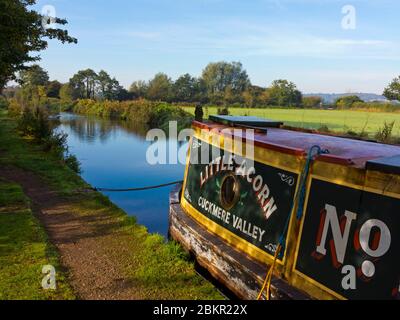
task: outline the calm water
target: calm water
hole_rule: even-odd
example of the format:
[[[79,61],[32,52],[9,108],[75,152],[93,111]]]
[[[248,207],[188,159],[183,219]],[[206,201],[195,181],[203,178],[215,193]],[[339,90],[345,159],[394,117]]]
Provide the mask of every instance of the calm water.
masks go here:
[[[144,140],[147,129],[129,126],[127,122],[63,113],[60,120],[61,124],[59,128],[68,134],[68,144],[71,153],[75,154],[81,163],[82,176],[91,186],[109,188],[122,188],[139,187],[164,183],[183,179],[184,165],[180,164],[170,165],[149,165],[146,160],[146,151],[151,142]],[[160,189],[136,192],[110,193],[104,193],[117,205],[123,209],[130,215],[136,216],[139,223],[146,226],[150,232],[160,233],[165,236],[168,230],[169,192],[172,186]]]

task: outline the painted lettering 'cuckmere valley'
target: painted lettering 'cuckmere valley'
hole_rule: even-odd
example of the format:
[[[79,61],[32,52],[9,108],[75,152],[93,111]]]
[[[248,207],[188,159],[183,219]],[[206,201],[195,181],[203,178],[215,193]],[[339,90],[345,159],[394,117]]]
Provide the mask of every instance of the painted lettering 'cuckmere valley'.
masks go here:
[[[198,202],[199,207],[202,208],[211,215],[221,220],[225,224],[232,224],[233,227],[238,230],[242,233],[262,243],[265,232],[266,231],[244,219],[228,212],[223,209],[215,204],[202,197],[199,197]]]

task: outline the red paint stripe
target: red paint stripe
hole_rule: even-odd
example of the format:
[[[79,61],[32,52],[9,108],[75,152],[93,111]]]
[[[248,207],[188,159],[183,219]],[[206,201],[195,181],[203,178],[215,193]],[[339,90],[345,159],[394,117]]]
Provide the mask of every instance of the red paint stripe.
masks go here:
[[[320,161],[337,164],[348,166],[354,164],[354,162],[350,159],[330,154],[323,154],[318,157],[318,161]]]
[[[361,230],[357,229],[355,232],[354,237],[353,244],[354,242],[354,247],[356,251],[359,251],[361,247],[359,240],[359,231]]]
[[[338,262],[336,254],[335,244],[333,239],[331,239],[329,243],[330,243],[330,247],[332,260],[333,265],[337,270],[341,265],[342,264]]]
[[[371,246],[371,248],[373,251],[377,250],[377,249],[379,245],[381,236],[381,232],[380,231],[376,231],[374,234]]]
[[[320,212],[321,215],[320,222],[317,234],[316,245],[318,247],[320,245],[322,236],[323,229],[325,224],[326,214],[326,210],[324,209],[323,208]]]

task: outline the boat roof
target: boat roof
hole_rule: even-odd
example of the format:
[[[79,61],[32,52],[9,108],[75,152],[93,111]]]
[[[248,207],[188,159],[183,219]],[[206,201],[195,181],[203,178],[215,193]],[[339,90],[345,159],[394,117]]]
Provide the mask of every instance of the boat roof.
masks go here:
[[[284,124],[283,122],[270,119],[262,118],[254,116],[239,116],[219,115],[210,115],[209,120],[227,125],[233,126],[235,125],[254,126],[258,128],[279,127]]]
[[[328,134],[315,133],[276,127],[268,127],[266,131],[255,130],[254,137],[255,145],[291,154],[302,155],[306,154],[312,146],[317,145],[324,149],[329,150],[329,154],[324,154],[319,156],[318,160],[363,168],[369,160],[374,160],[374,166],[370,166],[375,170],[380,170],[380,166],[385,166],[385,158],[392,157],[390,163],[391,167],[400,166],[400,146],[385,144],[369,141],[352,139]],[[201,128],[219,130],[230,127],[235,128],[240,127],[240,124],[232,123],[228,125],[212,121],[202,122],[194,121],[193,126]]]

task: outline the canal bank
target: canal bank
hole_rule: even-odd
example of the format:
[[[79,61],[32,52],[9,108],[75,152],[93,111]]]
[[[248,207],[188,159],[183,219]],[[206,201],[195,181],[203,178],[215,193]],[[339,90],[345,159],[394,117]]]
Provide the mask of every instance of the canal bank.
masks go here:
[[[0,117],[0,176],[4,184],[3,194],[10,191],[11,186],[19,186],[28,199],[28,207],[33,212],[32,217],[38,221],[38,232],[45,232],[48,238],[33,239],[29,236],[18,240],[21,248],[34,244],[56,248],[52,257],[47,249],[39,263],[34,255],[28,254],[24,262],[35,267],[27,274],[24,268],[17,274],[9,273],[10,281],[1,284],[0,292],[13,291],[28,299],[48,299],[41,286],[42,275],[41,264],[54,264],[61,284],[57,290],[66,290],[49,298],[58,299],[70,298],[91,299],[218,299],[223,298],[211,284],[200,277],[195,271],[193,264],[179,246],[171,242],[165,243],[163,236],[148,233],[145,227],[137,224],[133,217],[129,217],[106,197],[96,192],[81,192],[89,187],[85,181],[50,154],[44,152],[42,147],[18,136],[15,130],[15,122],[3,113]],[[6,212],[11,216],[19,214],[14,205],[4,202],[1,208],[1,213]],[[0,251],[2,255],[1,272],[12,262],[5,252]],[[35,295],[25,288],[24,280],[35,284]],[[5,245],[17,240],[12,234],[4,240]],[[68,287],[72,288],[74,294],[69,294]]]

